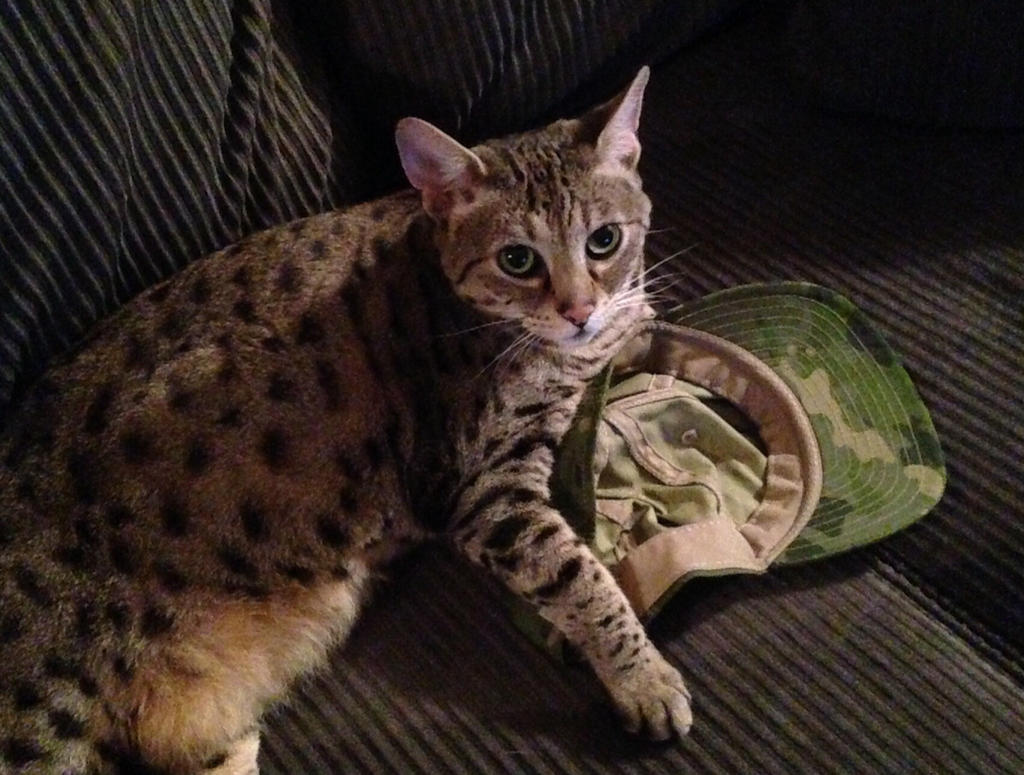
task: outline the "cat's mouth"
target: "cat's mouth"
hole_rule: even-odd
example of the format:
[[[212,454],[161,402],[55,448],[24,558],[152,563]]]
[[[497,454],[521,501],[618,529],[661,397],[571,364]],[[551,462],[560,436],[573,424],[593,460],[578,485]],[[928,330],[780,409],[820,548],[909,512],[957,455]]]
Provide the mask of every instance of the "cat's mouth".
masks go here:
[[[618,330],[627,327],[633,316],[626,314],[607,314],[603,311],[594,315],[582,326],[573,326],[568,330],[564,329],[553,337],[549,337],[552,342],[562,349],[567,350],[572,350],[592,344],[604,334],[613,330]]]
[[[527,332],[535,337],[539,344],[559,350],[573,350],[591,343],[603,330],[603,326],[589,324],[578,328],[574,326],[569,330],[562,326],[557,327],[533,325],[527,323],[523,326]]]
[[[577,326],[572,324],[559,326],[540,335],[559,348],[571,350],[591,342],[606,328],[608,321],[602,316],[594,316],[582,326]]]
[[[646,303],[621,307],[610,306],[598,310],[581,326],[564,321],[538,320],[524,321],[524,328],[546,345],[566,351],[571,351],[610,339],[615,340],[625,331],[638,322],[655,316],[654,310]]]
[[[576,343],[584,343],[590,341],[596,334],[598,330],[591,331],[584,327],[580,329],[575,333],[570,336],[570,341]]]
[[[605,328],[605,324],[597,325],[591,325],[589,324],[572,333],[563,341],[572,347],[578,347],[589,343],[595,339]]]

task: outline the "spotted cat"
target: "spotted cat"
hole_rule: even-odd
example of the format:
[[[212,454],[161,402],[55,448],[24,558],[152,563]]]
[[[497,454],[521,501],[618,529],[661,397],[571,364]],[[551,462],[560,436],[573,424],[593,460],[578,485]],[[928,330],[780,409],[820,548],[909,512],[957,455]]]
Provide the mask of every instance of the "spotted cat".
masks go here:
[[[346,635],[369,593],[374,570],[411,544],[441,534],[558,626],[588,660],[629,727],[663,739],[690,727],[689,696],[677,671],[656,652],[612,578],[549,503],[548,481],[555,451],[587,383],[650,312],[643,291],[642,249],[651,211],[636,170],[640,149],[636,133],[647,69],[619,98],[585,116],[468,149],[422,120],[404,119],[395,132],[403,166],[414,191],[284,225],[198,261],[128,304],[42,379],[4,422],[0,457],[0,773],[255,773],[260,714]]]

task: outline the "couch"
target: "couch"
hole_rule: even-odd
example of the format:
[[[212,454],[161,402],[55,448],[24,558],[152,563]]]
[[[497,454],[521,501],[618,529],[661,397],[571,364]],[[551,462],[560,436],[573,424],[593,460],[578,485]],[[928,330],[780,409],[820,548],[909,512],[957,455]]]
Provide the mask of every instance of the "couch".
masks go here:
[[[1024,771],[1024,456],[1024,55],[1022,22],[1010,2],[924,2],[896,12],[883,3],[626,0],[527,2],[415,0],[186,0],[170,3],[15,0],[0,17],[0,417],[49,360],[74,346],[96,320],[189,261],[257,229],[378,195],[402,185],[390,134],[395,118],[415,113],[468,142],[534,125],[613,94],[644,61],[655,64],[642,119],[642,172],[655,208],[649,255],[671,277],[674,302],[748,282],[797,279],[836,288],[869,314],[901,356],[931,413],[945,450],[950,480],[942,503],[919,523],[887,540],[822,562],[689,583],[651,625],[652,637],[685,675],[694,696],[695,725],[687,740],[663,746],[632,739],[619,730],[592,675],[549,659],[510,624],[499,590],[439,545],[426,547],[396,568],[345,649],[267,720],[260,763],[264,773],[430,772],[494,773],[1014,773]]]

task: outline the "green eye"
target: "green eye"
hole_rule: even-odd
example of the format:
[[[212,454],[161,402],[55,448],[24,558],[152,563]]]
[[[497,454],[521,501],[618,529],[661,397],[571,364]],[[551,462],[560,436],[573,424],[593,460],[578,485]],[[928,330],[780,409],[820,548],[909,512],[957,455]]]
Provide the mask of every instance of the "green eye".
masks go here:
[[[514,277],[526,277],[535,273],[540,267],[541,263],[540,258],[535,250],[525,245],[518,244],[504,247],[499,252],[497,258],[499,267],[506,273]]]
[[[621,241],[621,228],[616,224],[607,224],[600,227],[590,234],[586,242],[586,249],[588,256],[592,259],[603,259],[609,257],[618,247]]]

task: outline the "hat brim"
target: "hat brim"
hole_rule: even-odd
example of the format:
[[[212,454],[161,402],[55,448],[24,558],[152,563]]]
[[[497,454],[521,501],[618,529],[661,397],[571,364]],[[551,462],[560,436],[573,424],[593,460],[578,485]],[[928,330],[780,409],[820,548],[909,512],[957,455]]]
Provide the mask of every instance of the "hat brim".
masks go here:
[[[747,350],[773,369],[797,395],[811,421],[821,453],[823,476],[822,496],[813,517],[775,562],[796,563],[832,555],[882,539],[906,527],[928,512],[940,499],[947,479],[942,450],[927,410],[897,356],[874,324],[852,303],[834,291],[807,283],[779,283],[742,286],[713,294],[675,310],[668,317],[672,322],[714,334]]]

